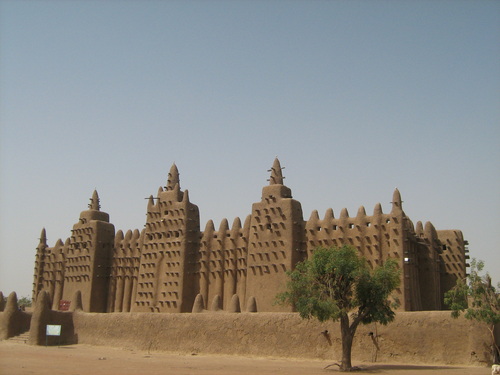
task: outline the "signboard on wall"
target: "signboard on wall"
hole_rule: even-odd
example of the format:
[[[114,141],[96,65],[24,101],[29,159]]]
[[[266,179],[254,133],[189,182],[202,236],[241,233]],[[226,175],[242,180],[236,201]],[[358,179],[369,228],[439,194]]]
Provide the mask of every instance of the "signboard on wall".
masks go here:
[[[64,300],[60,300],[59,303],[59,310],[62,311],[68,311],[71,303],[71,301]]]
[[[47,325],[46,328],[46,335],[49,336],[60,336],[61,334],[61,325]]]

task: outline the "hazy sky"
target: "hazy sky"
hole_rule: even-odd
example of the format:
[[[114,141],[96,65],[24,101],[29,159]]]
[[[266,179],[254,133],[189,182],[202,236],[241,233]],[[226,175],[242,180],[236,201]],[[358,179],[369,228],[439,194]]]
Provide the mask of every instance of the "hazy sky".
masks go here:
[[[182,189],[188,189],[191,201],[200,207],[202,231],[210,218],[219,226],[221,219],[245,218],[251,211],[251,203],[259,201],[274,158],[278,155],[294,197],[301,202],[306,220],[315,208],[323,215],[331,207],[337,217],[344,206],[352,216],[362,204],[370,215],[377,201],[389,213],[393,190],[398,187],[404,200],[403,208],[412,221],[431,221],[437,229],[461,229],[470,243],[470,256],[484,260],[495,281],[500,281],[499,233],[500,197],[500,1],[42,1],[0,1],[0,290],[7,294],[14,290],[21,296],[31,296],[35,251],[42,228],[46,227],[49,246],[70,236],[70,230],[96,188],[100,194],[102,210],[108,212],[116,229],[143,229],[148,196],[164,185],[172,162],[179,167]]]

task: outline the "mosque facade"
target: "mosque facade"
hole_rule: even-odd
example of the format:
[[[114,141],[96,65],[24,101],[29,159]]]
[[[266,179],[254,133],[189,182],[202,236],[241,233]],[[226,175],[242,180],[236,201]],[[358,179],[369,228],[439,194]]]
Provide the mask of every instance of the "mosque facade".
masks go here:
[[[107,213],[101,211],[98,194],[94,190],[88,210],[82,211],[67,240],[58,240],[52,248],[48,246],[44,228],[36,252],[33,289],[33,300],[42,289],[48,292],[54,311],[70,307],[77,292],[81,293],[83,310],[89,312],[194,312],[208,310],[267,312],[292,311],[293,308],[274,304],[276,295],[285,289],[288,271],[293,270],[297,263],[308,258],[316,248],[347,245],[357,248],[372,269],[391,258],[396,260],[401,271],[401,284],[394,294],[400,301],[400,311],[444,310],[443,296],[455,283],[457,279],[466,277],[467,245],[460,230],[436,230],[430,222],[414,224],[403,210],[400,192],[396,189],[393,193],[391,212],[384,213],[378,203],[370,216],[362,206],[354,217],[343,208],[337,218],[332,209],[327,209],[322,219],[316,210],[305,221],[300,202],[292,198],[291,189],[283,184],[282,167],[276,158],[270,171],[269,185],[263,187],[261,201],[253,204],[251,212],[243,222],[238,217],[230,224],[224,218],[217,229],[211,219],[201,231],[198,207],[190,201],[188,191],[180,188],[179,172],[175,164],[170,168],[166,187],[160,187],[156,196],[148,198],[146,222],[142,230],[116,230]]]

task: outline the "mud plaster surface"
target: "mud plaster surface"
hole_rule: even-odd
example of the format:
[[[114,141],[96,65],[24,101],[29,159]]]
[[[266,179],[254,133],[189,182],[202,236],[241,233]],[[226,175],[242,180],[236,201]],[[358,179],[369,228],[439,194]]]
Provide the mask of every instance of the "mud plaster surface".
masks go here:
[[[340,374],[334,366],[326,370],[323,368],[333,362],[326,360],[287,359],[232,356],[200,355],[183,355],[161,352],[152,352],[102,346],[98,347],[80,344],[71,346],[51,347],[37,346],[1,341],[0,346],[0,374],[19,375],[35,374],[40,375],[129,375],[135,374],[162,375],[185,375],[190,374],[203,375],[282,374],[293,375]],[[364,370],[356,373],[400,375],[473,375],[488,374],[492,371],[486,367],[471,367],[465,366],[457,367],[433,365],[413,365],[408,363],[398,364],[387,364],[363,362],[353,362]]]
[[[186,314],[153,314],[149,313],[105,314],[76,313],[75,328],[80,344],[109,346],[128,349],[174,352],[181,354],[253,356],[257,357],[298,358],[316,360],[336,360],[341,358],[341,343],[338,323],[326,322],[321,324],[315,320],[302,320],[296,313]],[[486,329],[464,319],[452,319],[448,311],[432,312],[398,313],[394,322],[386,326],[376,325],[359,326],[353,345],[353,360],[370,362],[375,348],[369,333],[374,332],[378,338],[378,361],[386,363],[399,363],[474,366],[486,365],[485,359],[489,354],[489,347],[485,344],[490,338]],[[329,331],[328,338],[321,334],[325,329]]]

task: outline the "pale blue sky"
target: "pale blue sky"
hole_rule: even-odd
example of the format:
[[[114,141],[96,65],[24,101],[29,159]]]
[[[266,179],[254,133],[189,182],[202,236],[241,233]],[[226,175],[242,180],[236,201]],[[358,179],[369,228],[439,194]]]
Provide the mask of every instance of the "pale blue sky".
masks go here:
[[[275,155],[281,159],[287,184],[303,208],[306,220],[314,208],[323,216],[328,207],[338,215],[345,206],[353,216],[362,204],[370,215],[378,201],[387,213],[395,186],[402,192],[405,213],[414,221],[430,221],[439,229],[461,229],[470,243],[471,256],[484,260],[496,281],[500,281],[499,233],[500,185],[500,1],[51,1],[0,1],[0,289],[6,294],[15,289],[19,295],[30,296],[35,252],[41,229],[45,226],[51,247],[58,238],[66,239],[95,188],[116,229],[143,229],[147,197],[165,184],[169,168],[174,161],[181,172],[181,188],[189,190],[191,201],[200,207],[202,228],[210,218],[218,225],[223,218],[246,217],[260,197]]]

